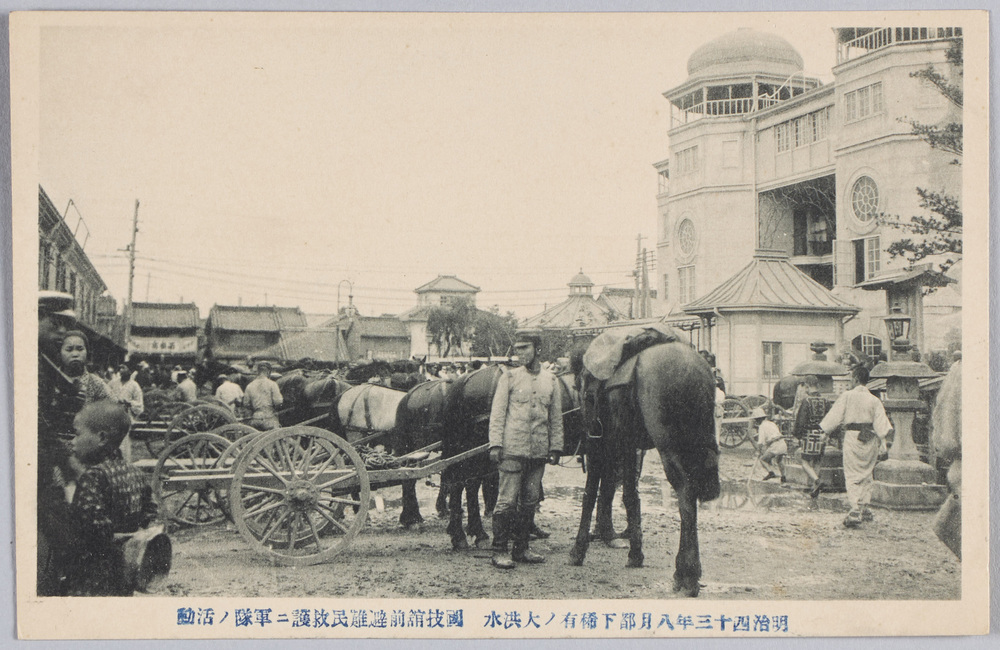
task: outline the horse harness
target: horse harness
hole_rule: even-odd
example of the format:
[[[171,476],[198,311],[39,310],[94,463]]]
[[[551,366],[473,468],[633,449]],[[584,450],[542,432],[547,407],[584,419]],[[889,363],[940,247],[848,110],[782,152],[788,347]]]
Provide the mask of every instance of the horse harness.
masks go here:
[[[373,384],[365,384],[363,389],[358,396],[352,403],[347,415],[346,426],[349,426],[353,418],[354,411],[359,401],[363,401],[365,421],[367,431],[373,431],[373,426],[371,416],[370,404],[369,397]]]

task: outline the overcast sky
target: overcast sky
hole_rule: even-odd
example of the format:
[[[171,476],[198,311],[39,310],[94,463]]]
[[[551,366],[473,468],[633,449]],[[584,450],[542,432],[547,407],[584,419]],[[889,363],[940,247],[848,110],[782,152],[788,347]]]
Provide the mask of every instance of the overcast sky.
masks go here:
[[[127,294],[127,245],[135,199],[140,201],[134,300],[196,302],[204,318],[213,304],[274,304],[300,307],[308,313],[334,313],[340,280],[353,281],[355,303],[363,314],[398,313],[415,304],[413,289],[440,274],[453,274],[482,288],[479,306],[498,305],[525,318],[566,297],[568,280],[582,268],[598,286],[630,286],[638,233],[655,249],[656,177],[652,164],[668,155],[669,104],[661,94],[687,79],[686,60],[698,45],[744,25],[782,35],[803,55],[806,72],[830,81],[835,52],[831,18],[789,13],[773,15],[628,14],[624,15],[418,15],[326,14],[254,24],[234,16],[189,20],[176,16],[158,27],[115,18],[116,24],[44,28],[41,41],[40,182],[61,213],[73,199],[66,218],[73,227],[81,214],[90,233],[85,250],[119,301]],[[339,301],[347,304],[346,282]]]

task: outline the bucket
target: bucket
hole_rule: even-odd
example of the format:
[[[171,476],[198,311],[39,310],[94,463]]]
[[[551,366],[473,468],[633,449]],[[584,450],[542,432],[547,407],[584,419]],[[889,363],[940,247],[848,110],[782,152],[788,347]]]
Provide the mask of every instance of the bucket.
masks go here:
[[[172,544],[161,523],[140,530],[128,536],[123,542],[123,552],[126,574],[136,590],[145,592],[153,588],[168,576],[172,561]]]

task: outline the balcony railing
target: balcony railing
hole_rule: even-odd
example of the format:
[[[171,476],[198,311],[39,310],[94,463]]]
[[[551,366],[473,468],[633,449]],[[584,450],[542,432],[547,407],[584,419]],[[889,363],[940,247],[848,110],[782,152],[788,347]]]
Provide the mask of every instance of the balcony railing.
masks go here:
[[[957,38],[962,36],[962,28],[952,27],[887,27],[873,30],[848,41],[838,43],[837,58],[837,63],[841,64],[898,43],[923,42]]]
[[[761,95],[757,100],[755,110],[753,97],[742,97],[735,99],[710,99],[678,110],[676,114],[672,114],[671,127],[696,121],[704,117],[724,117],[728,115],[743,115],[768,108],[784,101],[776,95]],[[796,88],[790,96],[803,93],[804,89]]]

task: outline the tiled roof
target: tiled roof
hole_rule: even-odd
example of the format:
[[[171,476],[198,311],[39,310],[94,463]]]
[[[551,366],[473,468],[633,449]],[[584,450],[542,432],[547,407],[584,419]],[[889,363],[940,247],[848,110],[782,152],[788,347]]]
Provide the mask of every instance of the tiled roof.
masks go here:
[[[340,349],[340,356],[337,355],[337,330],[327,328],[307,328],[303,329],[287,330],[282,332],[280,342],[255,354],[262,358],[271,358],[286,361],[296,361],[307,358],[320,361],[335,361],[348,359],[349,355],[345,346],[341,342]]]
[[[198,328],[199,324],[199,314],[197,306],[193,303],[146,303],[134,302],[132,306],[132,326],[139,328],[184,329]]]
[[[482,290],[476,286],[459,279],[453,275],[439,275],[437,278],[415,289],[414,292],[418,293],[422,293],[434,291],[453,292],[477,292]]]
[[[305,316],[298,307],[288,308],[272,306],[255,306],[249,307],[216,305],[211,308],[209,319],[213,329],[241,331],[266,332],[275,332],[292,327],[306,327],[307,323]]]
[[[525,320],[521,326],[525,328],[562,328],[594,326],[608,324],[611,310],[598,302],[591,295],[573,295],[562,302],[540,313]]]
[[[326,323],[336,323],[337,315],[333,313],[321,314],[304,314],[307,323],[306,327],[313,328],[327,327]]]
[[[745,267],[704,296],[683,306],[683,312],[690,314],[710,313],[716,310],[744,310],[799,311],[858,313],[859,308],[835,296],[831,292],[793,265],[785,254],[772,251],[758,251],[753,260]]]
[[[407,310],[397,316],[398,319],[402,321],[427,321],[430,312],[434,305],[420,305]]]
[[[409,331],[405,324],[396,317],[359,317],[352,322],[352,328],[357,326],[359,334],[363,338],[384,338],[409,339]]]

